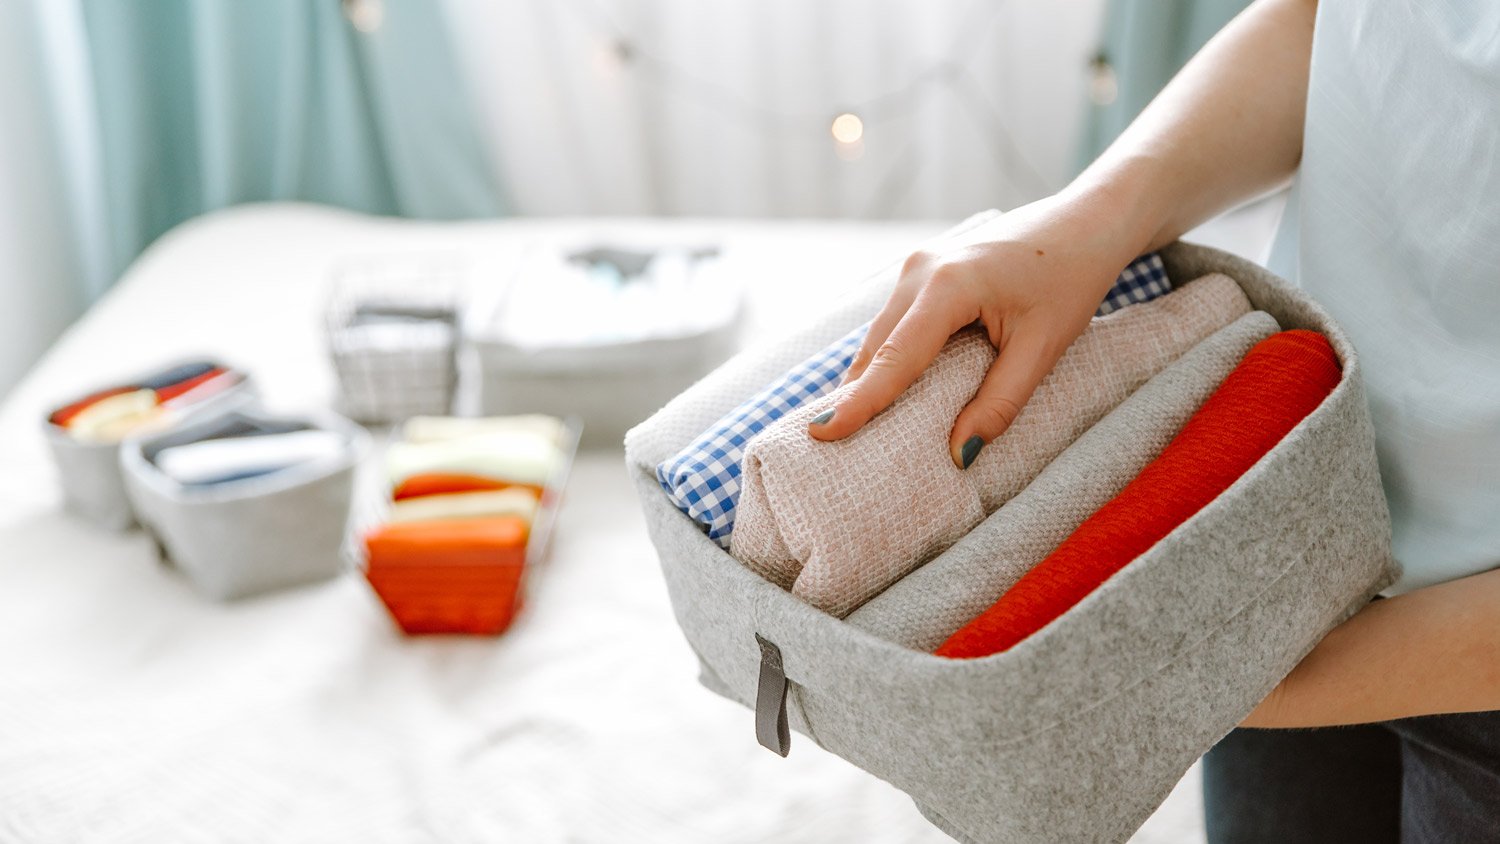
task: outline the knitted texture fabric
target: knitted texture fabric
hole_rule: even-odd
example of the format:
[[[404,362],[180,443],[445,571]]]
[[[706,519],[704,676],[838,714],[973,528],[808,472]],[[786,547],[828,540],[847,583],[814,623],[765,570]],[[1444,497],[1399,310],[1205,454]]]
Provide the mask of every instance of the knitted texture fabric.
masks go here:
[[[1255,344],[1280,330],[1274,318],[1256,310],[1204,340],[1140,388],[1070,446],[1017,495],[938,557],[924,564],[855,610],[846,619],[850,625],[902,646],[930,652],[960,628],[980,614],[1065,540],[1080,524],[1122,490],[1159,454]]]
[[[746,450],[738,519],[730,552],[751,569],[824,611],[841,618],[922,562],[943,551],[1027,485],[1060,452],[1150,378],[1208,336],[1251,310],[1238,284],[1222,275],[1210,275],[1189,283],[1170,295],[1093,320],[1045,379],[1007,432],[984,449],[966,472],[954,466],[946,446],[953,420],[973,395],[997,353],[977,327],[958,332],[923,375],[885,411],[857,434],[832,444],[815,441],[805,432],[809,419],[836,403],[837,392],[797,409],[766,429]]]
[[[1278,333],[1256,345],[1156,460],[982,614],[954,634],[934,652],[950,658],[973,658],[1004,652],[1053,621],[1223,493],[1323,401],[1341,379],[1340,363],[1328,340],[1314,331],[1296,330]]]
[[[529,521],[514,515],[488,518],[468,518],[391,523],[378,526],[365,537],[369,569],[374,570],[388,566],[459,565],[490,565],[507,562],[520,564],[529,533]]]

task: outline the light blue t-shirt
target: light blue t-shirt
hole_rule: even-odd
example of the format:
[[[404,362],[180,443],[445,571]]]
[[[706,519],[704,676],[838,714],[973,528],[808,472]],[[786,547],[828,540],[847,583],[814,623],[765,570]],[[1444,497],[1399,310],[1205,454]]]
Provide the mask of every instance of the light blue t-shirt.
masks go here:
[[[1301,169],[1270,260],[1272,269],[1296,280],[1346,328],[1362,358],[1385,489],[1392,510],[1395,554],[1405,571],[1392,594],[1500,567],[1500,3],[1493,0],[1437,0],[1371,3],[1366,0],[1321,0],[1317,15]]]

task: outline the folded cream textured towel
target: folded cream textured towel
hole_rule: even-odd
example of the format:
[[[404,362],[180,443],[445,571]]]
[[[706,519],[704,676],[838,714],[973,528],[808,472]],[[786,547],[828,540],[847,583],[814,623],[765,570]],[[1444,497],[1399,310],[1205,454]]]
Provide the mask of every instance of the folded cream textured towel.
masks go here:
[[[539,506],[538,494],[528,487],[513,486],[505,489],[442,494],[402,499],[392,503],[388,521],[392,523],[418,521],[506,516],[524,518],[528,523],[534,520]]]
[[[973,327],[957,333],[922,376],[885,411],[857,434],[833,444],[814,441],[805,430],[810,419],[835,404],[839,391],[797,409],[763,431],[746,449],[742,493],[730,553],[755,571],[821,610],[842,618],[922,562],[945,550],[1028,484],[1058,454],[1150,378],[1208,336],[1252,310],[1240,287],[1226,276],[1210,274],[1167,296],[1094,319],[1043,381],[1009,430],[983,450],[967,471],[955,467],[948,453],[948,437],[954,418],[973,395],[997,353],[982,331]]]
[[[545,438],[559,446],[563,445],[566,430],[564,422],[556,417],[539,414],[527,414],[499,417],[462,417],[418,416],[408,419],[402,428],[402,440],[408,443],[423,443],[445,441],[475,436],[520,434]]]
[[[1256,343],[1280,330],[1275,319],[1260,311],[1249,313],[1207,338],[1146,383],[1063,452],[1022,491],[941,555],[910,573],[848,615],[847,623],[887,640],[929,653],[988,607],[1053,550],[1087,518],[1121,491],[1161,451]]]
[[[551,436],[535,432],[518,432],[483,434],[422,442],[398,442],[391,445],[386,456],[389,482],[394,489],[417,474],[463,474],[494,479],[512,484],[544,486],[561,460],[560,450]]]

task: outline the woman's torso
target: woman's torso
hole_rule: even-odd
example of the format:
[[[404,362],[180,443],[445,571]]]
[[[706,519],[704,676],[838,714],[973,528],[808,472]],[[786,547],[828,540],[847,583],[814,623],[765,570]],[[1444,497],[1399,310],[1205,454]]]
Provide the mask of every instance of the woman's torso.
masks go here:
[[[1395,554],[1405,569],[1396,593],[1500,566],[1500,4],[1489,0],[1371,3],[1360,0],[1321,0],[1314,44],[1302,167],[1271,258],[1272,268],[1296,279],[1345,326],[1362,358],[1387,497],[1392,509]]]

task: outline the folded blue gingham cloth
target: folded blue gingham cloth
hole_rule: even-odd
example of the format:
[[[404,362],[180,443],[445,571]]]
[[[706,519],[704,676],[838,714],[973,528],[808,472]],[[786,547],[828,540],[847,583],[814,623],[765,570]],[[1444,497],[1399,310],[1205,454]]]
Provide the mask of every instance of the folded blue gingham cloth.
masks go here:
[[[730,412],[677,454],[657,467],[657,480],[679,509],[705,527],[711,539],[728,549],[739,495],[741,466],[745,447],[754,436],[790,411],[833,390],[851,364],[868,330],[869,323],[858,327],[802,363]],[[1095,314],[1101,316],[1135,303],[1146,302],[1172,290],[1160,255],[1151,252],[1134,260],[1119,276]]]

